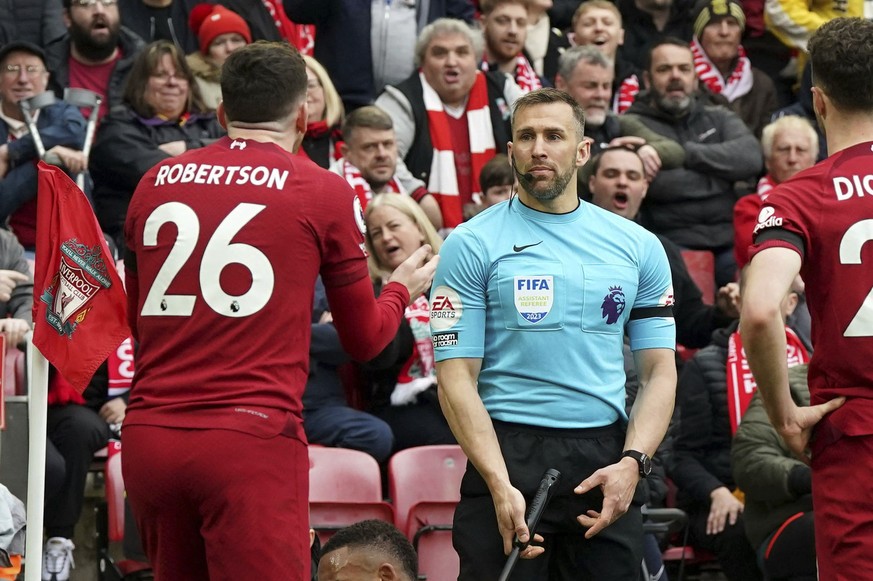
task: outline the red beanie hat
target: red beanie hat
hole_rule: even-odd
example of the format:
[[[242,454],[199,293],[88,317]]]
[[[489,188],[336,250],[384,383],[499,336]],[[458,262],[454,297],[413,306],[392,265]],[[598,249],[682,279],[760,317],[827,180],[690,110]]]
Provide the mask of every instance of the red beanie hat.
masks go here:
[[[252,40],[249,27],[243,18],[234,12],[220,5],[197,4],[189,17],[189,24],[193,31],[197,34],[201,53],[207,54],[210,45],[216,37],[228,33],[238,33],[250,44]],[[211,9],[208,13],[207,8]]]

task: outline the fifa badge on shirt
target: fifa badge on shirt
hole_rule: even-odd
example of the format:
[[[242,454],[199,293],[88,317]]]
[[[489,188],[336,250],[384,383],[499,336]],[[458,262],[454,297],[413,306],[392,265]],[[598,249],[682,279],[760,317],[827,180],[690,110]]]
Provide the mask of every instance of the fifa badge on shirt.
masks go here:
[[[513,282],[514,301],[516,309],[521,316],[530,323],[536,323],[544,319],[549,313],[552,307],[554,298],[554,277],[550,275],[537,275],[533,276],[515,276]]]

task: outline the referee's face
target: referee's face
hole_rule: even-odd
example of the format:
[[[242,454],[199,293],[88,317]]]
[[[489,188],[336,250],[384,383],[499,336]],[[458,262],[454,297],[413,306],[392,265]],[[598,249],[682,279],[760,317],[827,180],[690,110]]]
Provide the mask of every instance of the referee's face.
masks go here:
[[[572,108],[566,103],[555,102],[551,103],[531,105],[518,111],[514,120],[513,140],[509,145],[519,183],[522,200],[528,195],[539,201],[546,202],[557,198],[565,193],[571,181],[575,187],[576,170],[588,160],[589,147],[587,139],[579,140],[576,123]]]

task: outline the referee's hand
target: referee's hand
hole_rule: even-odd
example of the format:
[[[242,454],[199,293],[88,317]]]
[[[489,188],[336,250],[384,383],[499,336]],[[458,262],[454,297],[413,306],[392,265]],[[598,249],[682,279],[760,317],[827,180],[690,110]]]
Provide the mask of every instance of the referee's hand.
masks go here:
[[[425,244],[411,255],[395,269],[389,278],[387,282],[399,282],[409,289],[410,301],[413,301],[430,288],[440,256],[432,254],[431,245]]]
[[[492,491],[492,498],[495,506],[498,528],[503,540],[504,554],[509,555],[512,550],[516,538],[526,546],[518,555],[523,559],[532,559],[542,554],[546,550],[541,546],[531,544],[531,541],[543,542],[543,536],[535,534],[532,540],[525,521],[526,504],[523,495],[516,489],[507,483],[504,487],[498,490]]]

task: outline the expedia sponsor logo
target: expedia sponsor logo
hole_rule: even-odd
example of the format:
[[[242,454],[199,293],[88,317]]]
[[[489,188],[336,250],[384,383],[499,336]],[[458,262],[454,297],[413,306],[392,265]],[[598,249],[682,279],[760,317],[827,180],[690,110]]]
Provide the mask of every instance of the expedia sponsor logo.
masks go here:
[[[432,336],[433,348],[456,346],[458,343],[458,334],[455,332],[447,332],[445,333],[437,333]]]
[[[514,303],[517,311],[527,322],[537,323],[546,317],[552,308],[554,296],[554,278],[550,275],[537,275],[533,276],[516,276],[513,280]]]
[[[441,285],[433,290],[430,308],[430,322],[432,330],[447,330],[454,326],[461,318],[463,312],[463,308],[460,296],[454,289],[445,285]]]
[[[753,234],[757,234],[761,230],[774,227],[781,227],[783,223],[783,218],[775,216],[775,209],[770,206],[766,206],[761,209],[758,218],[758,223],[755,228]]]

